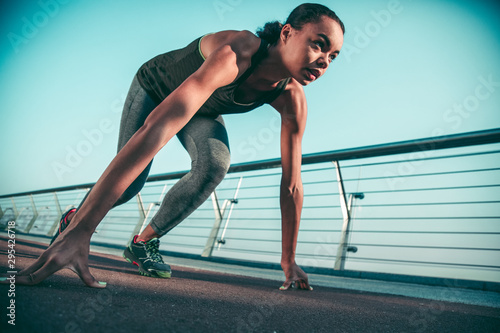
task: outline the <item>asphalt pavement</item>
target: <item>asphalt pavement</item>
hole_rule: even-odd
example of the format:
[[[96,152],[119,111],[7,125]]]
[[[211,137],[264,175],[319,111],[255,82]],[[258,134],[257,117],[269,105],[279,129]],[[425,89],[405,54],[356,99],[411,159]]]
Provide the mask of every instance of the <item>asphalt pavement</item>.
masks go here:
[[[390,291],[412,289],[409,285],[376,281],[353,281],[310,275],[314,291],[291,290],[279,291],[282,273],[278,271],[240,267],[179,258],[164,258],[172,263],[173,275],[171,279],[159,279],[140,276],[135,267],[123,260],[117,251],[95,252],[93,247],[90,257],[91,272],[98,280],[108,282],[106,289],[94,289],[85,286],[74,273],[68,270],[60,271],[37,286],[14,285],[14,296],[10,285],[0,285],[0,332],[277,332],[490,332],[500,332],[500,295],[494,292],[484,293],[466,291],[472,300],[445,301],[447,296],[461,294],[461,290],[430,288],[426,295],[413,297]],[[20,270],[34,261],[47,246],[46,242],[32,239],[16,239],[16,269]],[[0,234],[0,274],[8,271],[7,238]],[[14,300],[14,322],[12,315],[11,301]],[[368,290],[364,285],[372,285]]]

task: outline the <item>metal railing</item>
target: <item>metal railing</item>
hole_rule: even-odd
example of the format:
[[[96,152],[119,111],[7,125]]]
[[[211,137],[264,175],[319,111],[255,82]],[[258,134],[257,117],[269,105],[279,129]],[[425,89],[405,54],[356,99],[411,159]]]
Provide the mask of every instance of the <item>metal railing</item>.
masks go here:
[[[303,156],[304,205],[297,248],[298,265],[314,268],[332,268],[339,270],[362,271],[500,282],[500,129],[490,130],[312,154]],[[258,262],[279,263],[280,257],[281,222],[279,205],[280,159],[232,165],[228,175],[208,200],[196,211],[162,239],[161,250],[200,256]],[[0,196],[0,227],[13,219],[19,232],[50,236],[55,232],[61,212],[71,206],[77,206],[93,184],[72,186]],[[123,247],[129,239],[147,225],[168,190],[185,172],[151,176],[137,198],[109,212],[94,234],[91,242]]]

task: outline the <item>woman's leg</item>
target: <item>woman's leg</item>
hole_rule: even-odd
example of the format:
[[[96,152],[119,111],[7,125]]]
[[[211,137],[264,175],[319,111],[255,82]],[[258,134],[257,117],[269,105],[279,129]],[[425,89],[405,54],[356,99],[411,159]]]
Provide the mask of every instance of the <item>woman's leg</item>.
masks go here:
[[[120,151],[130,139],[144,123],[148,115],[156,108],[157,104],[149,97],[144,89],[139,84],[137,77],[134,77],[125,102],[121,118],[118,141],[117,151]],[[113,207],[115,207],[127,202],[137,194],[141,190],[145,183],[151,167],[152,161],[146,168],[127,189],[118,200]],[[90,192],[90,190],[80,204],[81,206]]]
[[[196,116],[176,135],[191,157],[192,163],[190,172],[183,177],[167,192],[157,213],[152,219],[150,226],[158,236],[162,236],[184,220],[206,200],[225,176],[230,165],[230,152],[227,132],[221,115],[216,118]]]
[[[190,121],[177,135],[182,144],[188,152],[192,160],[192,167],[189,173],[182,177],[166,194],[158,211],[149,224],[140,235],[135,236],[133,240],[125,250],[123,255],[126,260],[138,266],[139,272],[143,275],[165,278],[171,278],[171,267],[164,262],[159,250],[159,242],[158,238],[164,235],[187,217],[205,201],[225,176],[230,164],[229,144],[226,131],[222,117],[213,118],[198,116],[194,116]]]
[[[120,126],[117,151],[120,151],[130,139],[143,125],[148,116],[157,106],[157,105],[140,85],[136,76],[132,83],[125,103],[120,124]],[[149,173],[152,163],[152,161],[145,169],[127,189],[117,201],[113,207],[118,206],[128,201],[136,195],[141,190],[145,183]]]
[[[135,133],[143,125],[146,118],[157,105],[147,94],[145,90],[139,84],[137,77],[134,77],[127,95],[122,114],[119,132],[118,145],[119,152],[123,147]],[[151,165],[151,162],[139,176],[129,187],[118,200],[113,207],[123,204],[135,196],[142,188],[148,176]],[[56,239],[59,233],[63,231],[74,215],[75,211],[71,211],[65,213],[61,219],[59,231],[53,237],[52,242]],[[90,192],[90,190],[81,202],[79,206],[76,210],[80,208]]]

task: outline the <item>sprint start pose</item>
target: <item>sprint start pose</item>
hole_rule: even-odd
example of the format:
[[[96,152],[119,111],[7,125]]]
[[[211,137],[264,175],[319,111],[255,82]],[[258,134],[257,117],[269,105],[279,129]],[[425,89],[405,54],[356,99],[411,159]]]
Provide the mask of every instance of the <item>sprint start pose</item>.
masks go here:
[[[280,289],[288,289],[294,282],[301,289],[310,289],[307,274],[294,262],[303,198],[303,188],[301,178],[301,143],[306,121],[307,107],[303,87],[321,77],[339,53],[343,43],[344,25],[333,11],[320,4],[302,4],[293,10],[284,25],[276,21],[267,24],[255,35],[248,31],[223,31],[202,36],[183,48],[160,55],[146,62],[138,71],[133,81],[125,103],[120,126],[118,153],[78,208],[69,210],[62,216],[60,226],[49,247],[31,266],[20,272],[16,279],[19,284],[37,284],[62,268],[71,268],[88,286],[102,288],[107,284],[97,281],[89,271],[88,258],[91,235],[109,210],[132,199],[142,188],[148,175],[153,158],[175,134],[192,158],[192,168],[165,196],[158,212],[141,234],[136,235],[123,254],[126,259],[137,264],[141,273],[145,275],[166,278],[171,276],[170,266],[164,262],[159,252],[159,239],[186,218],[204,202],[223,179],[230,165],[230,152],[227,134],[222,115],[247,112],[267,103],[281,114],[281,150],[282,172],[280,199],[282,222],[282,249],[281,266],[287,279]]]

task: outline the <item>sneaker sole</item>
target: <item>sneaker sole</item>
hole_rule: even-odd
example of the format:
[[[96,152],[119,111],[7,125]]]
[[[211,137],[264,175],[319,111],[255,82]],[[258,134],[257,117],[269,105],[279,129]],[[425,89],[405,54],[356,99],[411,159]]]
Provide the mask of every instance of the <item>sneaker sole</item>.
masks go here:
[[[139,259],[135,257],[128,247],[127,247],[122,255],[125,260],[130,263],[137,266],[140,274],[141,275],[149,277],[165,278],[166,279],[171,278],[171,272],[161,271],[155,271],[151,272],[145,269],[141,264]]]

